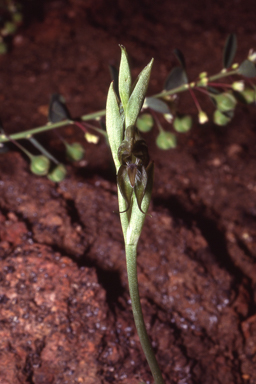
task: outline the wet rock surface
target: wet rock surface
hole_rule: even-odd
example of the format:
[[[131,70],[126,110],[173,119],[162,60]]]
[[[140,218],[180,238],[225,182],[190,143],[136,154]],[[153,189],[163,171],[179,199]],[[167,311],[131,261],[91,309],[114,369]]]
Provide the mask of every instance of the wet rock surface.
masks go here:
[[[39,244],[20,246],[2,262],[1,285],[1,370],[1,383],[16,383],[30,381],[36,383],[47,383],[78,382],[95,383],[101,381],[97,377],[97,367],[95,363],[98,356],[102,337],[106,329],[106,312],[105,293],[98,284],[95,270],[84,268],[78,268],[70,259],[54,253],[48,248]]]

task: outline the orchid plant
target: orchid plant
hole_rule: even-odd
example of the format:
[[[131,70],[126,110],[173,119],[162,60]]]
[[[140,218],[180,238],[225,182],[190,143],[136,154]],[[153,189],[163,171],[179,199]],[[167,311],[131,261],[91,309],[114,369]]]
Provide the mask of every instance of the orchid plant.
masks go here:
[[[113,82],[110,86],[107,99],[106,114],[106,123],[107,133],[116,170],[117,178],[119,207],[121,223],[124,238],[129,288],[134,319],[137,330],[143,350],[149,365],[156,384],[165,384],[152,348],[145,326],[139,295],[137,275],[137,246],[148,209],[152,192],[154,167],[149,158],[146,142],[142,139],[136,126],[136,122],[144,101],[150,76],[153,60],[144,68],[133,85],[127,55],[125,48],[121,45],[121,60],[119,74],[119,95],[115,94]]]

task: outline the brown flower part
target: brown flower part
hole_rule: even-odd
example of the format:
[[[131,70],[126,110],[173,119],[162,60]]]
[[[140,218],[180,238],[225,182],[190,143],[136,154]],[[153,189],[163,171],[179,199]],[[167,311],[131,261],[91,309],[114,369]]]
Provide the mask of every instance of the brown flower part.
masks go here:
[[[121,213],[127,212],[131,205],[132,196],[134,191],[138,206],[141,212],[145,214],[141,208],[142,201],[145,194],[148,178],[148,171],[152,164],[149,160],[148,149],[145,141],[141,138],[137,129],[135,126],[129,126],[125,132],[125,138],[122,142],[118,150],[118,157],[121,164],[117,176],[117,183],[121,193],[127,205],[127,209]]]

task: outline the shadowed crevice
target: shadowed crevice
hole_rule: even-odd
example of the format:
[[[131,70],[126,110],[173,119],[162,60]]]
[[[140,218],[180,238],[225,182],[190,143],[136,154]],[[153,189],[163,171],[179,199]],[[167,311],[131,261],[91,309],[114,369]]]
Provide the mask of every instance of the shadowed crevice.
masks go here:
[[[114,315],[116,314],[116,307],[121,310],[125,310],[125,309],[118,298],[123,297],[126,291],[122,284],[120,272],[116,270],[109,270],[101,267],[96,260],[93,260],[85,255],[78,258],[71,254],[65,250],[55,245],[51,247],[53,251],[69,257],[72,261],[76,263],[79,268],[85,267],[88,268],[95,268],[96,274],[97,274],[98,282],[106,292],[106,301],[109,308]]]
[[[240,282],[243,277],[243,272],[239,268],[235,266],[229,254],[227,247],[225,235],[224,231],[218,227],[218,220],[210,217],[204,213],[206,209],[204,206],[194,208],[194,212],[187,210],[175,195],[167,199],[159,198],[155,198],[154,203],[155,207],[164,207],[168,209],[172,218],[177,222],[181,220],[183,224],[187,226],[187,228],[192,228],[194,222],[199,229],[207,242],[210,250],[219,266],[225,269],[234,277],[237,282]]]

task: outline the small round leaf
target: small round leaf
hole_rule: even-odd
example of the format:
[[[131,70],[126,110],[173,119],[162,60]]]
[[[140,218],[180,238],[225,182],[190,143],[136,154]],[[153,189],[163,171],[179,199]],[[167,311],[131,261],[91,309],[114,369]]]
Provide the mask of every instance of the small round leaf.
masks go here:
[[[149,108],[157,112],[164,114],[170,113],[170,110],[167,104],[163,101],[159,99],[152,97],[147,97],[145,100],[143,107],[145,108]]]
[[[234,109],[237,103],[237,101],[233,94],[229,92],[225,92],[223,93],[218,95],[214,95],[214,99],[216,103],[217,107],[217,109],[223,112],[229,111]]]
[[[237,46],[236,35],[234,34],[230,34],[227,39],[225,45],[223,55],[223,64],[224,68],[229,68],[232,64],[236,52]]]
[[[154,121],[152,116],[150,115],[152,114],[147,114],[145,113],[138,117],[136,124],[137,128],[142,132],[149,132],[152,128],[154,124]]]
[[[166,91],[171,90],[178,87],[188,83],[188,80],[187,75],[183,67],[175,67],[170,73],[167,78],[165,82],[164,88]]]
[[[163,150],[167,150],[172,148],[176,148],[177,144],[177,140],[175,134],[174,134],[170,132],[162,131],[162,133],[161,131],[157,137],[156,142],[156,143],[159,148]]]
[[[47,176],[49,180],[50,180],[57,183],[63,180],[66,176],[67,172],[65,166],[62,164],[58,164]]]
[[[85,152],[84,147],[79,143],[66,144],[68,143],[65,144],[66,148],[66,154],[69,159],[69,160],[74,161],[80,161],[83,157]]]
[[[252,78],[256,76],[256,69],[255,64],[251,61],[247,59],[246,60],[242,62],[238,69],[238,73],[248,78]]]
[[[180,50],[176,48],[177,49],[173,49],[175,50],[173,51],[176,57],[180,63],[183,68],[184,68],[185,70],[186,66],[185,58],[182,52],[180,51],[182,50]]]
[[[228,124],[230,122],[231,118],[217,109],[214,113],[213,118],[214,123],[220,126],[224,126]]]
[[[65,119],[70,119],[70,114],[65,104],[65,100],[64,97],[58,94],[53,94],[50,101],[48,115],[48,120],[52,123],[56,123],[61,121]]]
[[[256,100],[256,89],[247,88],[247,89],[243,90],[245,91],[240,92],[240,94],[243,98],[243,100],[244,100],[246,104],[250,104],[254,102],[255,104]]]
[[[37,175],[41,175],[42,176],[47,174],[49,170],[50,165],[50,161],[46,156],[42,155],[37,155],[39,156],[33,156],[31,160],[30,167],[31,172]]]
[[[187,115],[183,115],[185,116],[177,117],[175,118],[173,123],[174,129],[178,132],[183,133],[187,132],[191,129],[192,125],[192,120],[191,116]]]

